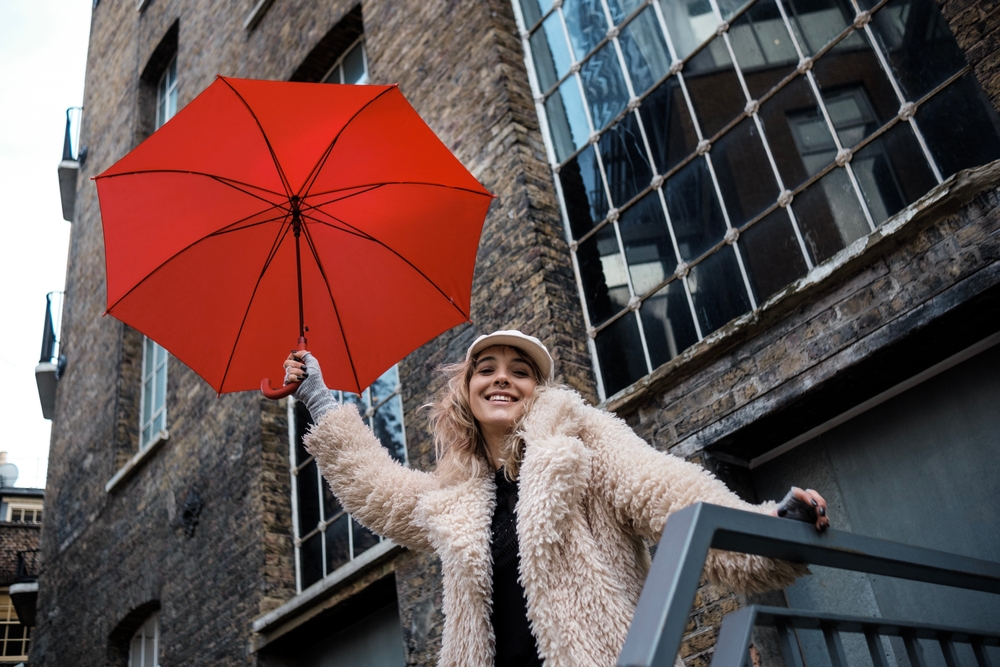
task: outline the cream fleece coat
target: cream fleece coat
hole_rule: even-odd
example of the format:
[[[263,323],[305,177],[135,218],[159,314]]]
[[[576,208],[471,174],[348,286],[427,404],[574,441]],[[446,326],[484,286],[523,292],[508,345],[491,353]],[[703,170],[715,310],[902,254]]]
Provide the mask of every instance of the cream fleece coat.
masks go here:
[[[658,541],[669,515],[698,501],[765,513],[775,505],[752,506],[744,502],[701,467],[657,451],[640,439],[622,420],[586,404],[578,394],[565,388],[541,388],[523,427],[525,450],[520,472],[517,529],[520,547],[520,578],[526,593],[528,618],[546,667],[612,667],[622,646],[651,560],[646,543]],[[439,667],[489,667],[493,666],[491,522],[496,497],[493,475],[447,484],[434,474],[401,467],[388,454],[350,406],[330,410],[305,440],[343,506],[369,529],[409,548],[437,553],[442,563],[445,621]],[[790,563],[713,550],[705,569],[710,579],[741,592],[761,591],[786,586],[806,570]]]

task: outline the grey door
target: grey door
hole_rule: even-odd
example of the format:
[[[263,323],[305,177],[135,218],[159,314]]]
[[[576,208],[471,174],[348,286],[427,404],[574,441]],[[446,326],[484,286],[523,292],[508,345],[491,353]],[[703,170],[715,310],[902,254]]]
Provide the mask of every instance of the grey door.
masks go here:
[[[402,633],[396,601],[378,610],[325,640],[302,655],[297,662],[300,667],[403,667],[405,663]]]

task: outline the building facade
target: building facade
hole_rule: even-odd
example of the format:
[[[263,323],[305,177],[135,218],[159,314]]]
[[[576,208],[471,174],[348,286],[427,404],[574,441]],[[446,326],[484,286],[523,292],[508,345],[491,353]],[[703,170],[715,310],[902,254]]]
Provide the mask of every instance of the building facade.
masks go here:
[[[255,392],[221,396],[151,339],[106,316],[101,215],[92,179],[145,139],[220,75],[335,83],[396,83],[430,127],[496,198],[487,218],[476,261],[471,320],[411,353],[354,401],[397,461],[419,469],[434,468],[424,403],[444,384],[436,368],[456,360],[479,333],[515,326],[542,339],[554,353],[557,379],[625,419],[651,446],[703,464],[751,501],[780,497],[791,483],[819,489],[829,500],[835,526],[1000,562],[990,500],[1000,488],[997,404],[1000,393],[1000,66],[1000,12],[986,0],[697,0],[502,0],[444,2],[319,0],[101,0],[94,3],[77,176],[55,402],[32,665],[434,665],[442,625],[439,563],[374,536],[341,510],[300,443],[309,417],[294,401],[269,402]],[[873,578],[817,575],[783,592],[792,604],[887,616],[915,614],[950,625],[982,625],[1000,616],[996,601],[939,596]],[[743,601],[708,584],[700,590],[681,654],[689,667],[709,664],[720,618]]]

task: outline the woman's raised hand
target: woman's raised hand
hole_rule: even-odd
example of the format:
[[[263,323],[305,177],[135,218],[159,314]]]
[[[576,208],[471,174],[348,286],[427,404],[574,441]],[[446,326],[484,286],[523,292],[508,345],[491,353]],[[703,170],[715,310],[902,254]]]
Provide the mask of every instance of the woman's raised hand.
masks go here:
[[[801,489],[793,486],[774,511],[773,515],[814,524],[818,531],[823,532],[829,527],[830,523],[827,513],[827,503],[821,495],[812,489]]]
[[[334,406],[335,402],[329,390],[325,385],[318,360],[307,351],[296,350],[291,352],[283,364],[285,371],[285,384],[301,383],[294,393],[296,399],[304,402],[312,417],[314,422],[318,423],[326,412]]]
[[[308,378],[308,373],[306,368],[305,357],[309,351],[300,351],[296,350],[291,352],[283,364],[285,371],[284,385],[299,382]]]

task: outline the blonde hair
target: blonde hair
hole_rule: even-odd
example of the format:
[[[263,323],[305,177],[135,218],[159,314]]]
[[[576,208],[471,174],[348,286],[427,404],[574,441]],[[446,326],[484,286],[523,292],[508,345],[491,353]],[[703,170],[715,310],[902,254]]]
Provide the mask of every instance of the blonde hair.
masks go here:
[[[458,363],[445,365],[438,369],[448,378],[445,386],[432,406],[429,420],[434,439],[438,474],[445,480],[456,481],[483,476],[491,472],[487,446],[480,427],[471,410],[469,384],[475,369],[478,356]],[[503,466],[507,478],[513,481],[518,475],[524,448],[523,439],[518,435],[522,422],[528,414],[533,403],[534,395],[526,401],[522,415],[512,428],[511,433],[502,447],[499,463]],[[528,364],[539,388],[547,384],[536,361],[523,350],[514,346],[504,346],[515,350]]]

